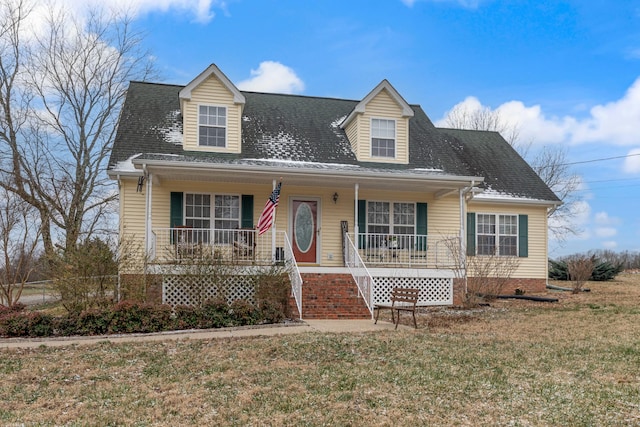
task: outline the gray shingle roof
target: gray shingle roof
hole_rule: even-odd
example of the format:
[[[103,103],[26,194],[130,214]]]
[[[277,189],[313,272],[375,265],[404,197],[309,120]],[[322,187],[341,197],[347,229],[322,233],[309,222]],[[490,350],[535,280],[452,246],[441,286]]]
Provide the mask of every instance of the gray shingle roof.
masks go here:
[[[338,126],[360,101],[294,95],[242,92],[246,99],[242,120],[242,154],[205,153],[184,151],[182,145],[182,122],[178,95],[183,86],[136,82],[131,82],[121,115],[109,163],[109,169],[115,168],[118,163],[138,154],[140,158],[218,163],[225,162],[249,164],[272,164],[279,159],[284,162],[278,166],[294,167],[290,161],[305,162],[306,167],[339,167],[359,170],[430,174],[440,174],[485,177],[487,189],[512,196],[551,201],[559,201],[555,195],[501,136],[494,132],[453,130],[436,128],[419,105],[411,105],[415,115],[409,120],[410,160],[408,165],[384,164],[358,161],[343,130]]]

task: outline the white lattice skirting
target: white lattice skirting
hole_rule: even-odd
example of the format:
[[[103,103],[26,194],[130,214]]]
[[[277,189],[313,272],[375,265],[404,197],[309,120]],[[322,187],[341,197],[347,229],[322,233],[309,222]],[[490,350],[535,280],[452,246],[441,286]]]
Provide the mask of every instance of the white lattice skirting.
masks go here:
[[[390,303],[390,294],[392,289],[396,287],[415,288],[421,289],[418,304],[425,305],[449,305],[453,304],[453,278],[437,277],[374,277],[373,304],[379,304]]]
[[[162,300],[163,304],[168,304],[172,306],[181,305],[192,305],[196,306],[209,299],[213,299],[219,296],[223,297],[230,303],[239,299],[246,300],[251,303],[255,303],[255,288],[254,283],[250,276],[244,275],[232,275],[222,278],[218,276],[173,275],[163,274],[162,291]]]

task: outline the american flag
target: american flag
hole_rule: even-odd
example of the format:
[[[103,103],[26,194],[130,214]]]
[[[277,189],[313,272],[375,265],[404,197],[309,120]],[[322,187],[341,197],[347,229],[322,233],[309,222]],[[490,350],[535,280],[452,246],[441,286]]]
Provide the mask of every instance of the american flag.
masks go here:
[[[263,234],[270,229],[273,223],[276,208],[278,204],[279,200],[281,185],[280,181],[269,197],[261,214],[257,226],[259,235]]]

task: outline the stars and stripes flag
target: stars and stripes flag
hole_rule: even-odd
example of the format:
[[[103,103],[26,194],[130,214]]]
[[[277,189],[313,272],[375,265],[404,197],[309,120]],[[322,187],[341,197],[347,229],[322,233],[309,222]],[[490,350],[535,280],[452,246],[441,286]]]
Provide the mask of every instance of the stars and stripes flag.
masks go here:
[[[273,223],[274,218],[277,205],[278,205],[281,187],[282,182],[279,182],[269,197],[261,214],[257,225],[258,231],[258,236],[264,233],[270,229]]]

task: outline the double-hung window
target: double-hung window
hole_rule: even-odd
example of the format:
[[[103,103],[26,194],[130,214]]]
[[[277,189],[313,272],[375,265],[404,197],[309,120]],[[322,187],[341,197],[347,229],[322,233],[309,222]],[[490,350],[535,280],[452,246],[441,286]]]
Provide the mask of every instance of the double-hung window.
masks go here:
[[[370,240],[373,240],[376,246],[388,245],[394,248],[407,248],[413,246],[414,236],[416,232],[416,203],[368,201],[367,204],[367,231],[370,235]]]
[[[185,199],[185,225],[193,230],[188,232],[192,235],[188,237],[191,242],[208,243],[209,241],[210,218],[211,204],[211,197],[207,194],[193,194],[187,193]]]
[[[214,239],[215,243],[228,243],[233,240],[232,230],[237,230],[240,226],[240,196],[236,195],[217,195],[213,196],[213,212],[211,208],[212,197],[208,194],[201,194],[185,193],[185,225],[194,230],[190,232],[193,234],[192,241],[208,243],[210,241],[209,234],[211,231],[212,220],[215,233]]]
[[[396,124],[395,120],[383,119],[371,119],[371,156],[374,157],[395,158],[396,152]]]
[[[216,231],[216,243],[228,243],[233,240],[232,232],[228,231],[240,228],[240,197],[236,195],[215,195],[214,224]]]
[[[198,140],[200,146],[221,147],[226,147],[226,118],[227,114],[226,107],[202,105],[199,106],[198,123]]]
[[[477,255],[485,255],[518,256],[518,215],[481,214],[477,214]]]

